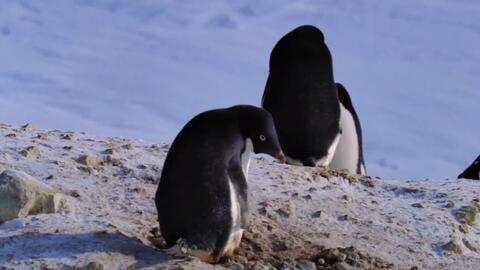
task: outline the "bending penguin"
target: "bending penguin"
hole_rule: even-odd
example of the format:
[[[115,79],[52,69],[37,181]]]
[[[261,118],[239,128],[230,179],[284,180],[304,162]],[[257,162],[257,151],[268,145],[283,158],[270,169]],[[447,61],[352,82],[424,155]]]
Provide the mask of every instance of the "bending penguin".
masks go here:
[[[353,106],[350,96],[345,88],[342,84],[338,83],[336,84],[339,99],[341,112],[340,121],[341,136],[332,161],[329,166],[331,169],[347,169],[350,173],[366,175],[363,153],[362,136],[362,130],[358,116]]]
[[[270,154],[283,162],[285,158],[281,150],[271,114],[263,109],[247,105],[239,105],[230,108],[207,111],[196,116],[187,123],[177,136],[172,144],[165,161],[155,199],[161,233],[165,239],[168,247],[179,246],[175,243],[185,244],[192,249],[190,254],[210,263],[217,262],[223,255],[231,255],[240,242],[247,219],[247,178],[250,152]]]
[[[463,178],[465,179],[480,180],[480,156],[478,156],[475,160],[467,169],[458,176],[458,179],[462,179]]]
[[[324,41],[323,33],[315,27],[310,25],[305,25],[297,28],[288,33],[280,39],[273,49],[270,56],[269,73],[262,100],[262,107],[271,113],[273,117],[281,146],[287,158],[287,163],[308,166],[329,166],[340,138],[340,129],[339,125],[340,113],[340,108],[337,91],[333,77],[332,60],[330,52]]]

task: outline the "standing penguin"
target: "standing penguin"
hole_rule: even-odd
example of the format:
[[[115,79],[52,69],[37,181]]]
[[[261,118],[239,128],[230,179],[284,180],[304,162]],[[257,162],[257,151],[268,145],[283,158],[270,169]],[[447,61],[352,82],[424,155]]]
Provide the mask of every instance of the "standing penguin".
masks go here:
[[[353,106],[350,96],[345,88],[341,83],[336,83],[337,87],[341,111],[340,124],[341,136],[332,161],[329,167],[333,169],[346,169],[351,173],[362,174],[366,174],[365,164],[364,163],[362,139],[362,130],[358,116]]]
[[[315,27],[310,25],[305,25],[297,28],[288,33],[280,39],[271,52],[269,73],[262,101],[262,107],[271,113],[273,117],[281,146],[287,158],[287,162],[291,164],[310,166],[328,166],[332,159],[340,137],[339,128],[340,109],[337,91],[333,77],[332,60],[330,52],[324,41],[323,33]]]
[[[465,179],[480,180],[480,156],[478,156],[472,164],[462,173],[458,176],[458,179],[464,178]]]
[[[249,151],[268,154],[277,157],[281,162],[285,159],[280,147],[272,118],[269,112],[253,106],[241,105],[228,108],[213,110],[201,113],[188,122],[177,136],[172,144],[165,161],[155,199],[161,232],[166,241],[168,247],[172,247],[180,239],[193,249],[191,254],[207,262],[216,262],[224,255],[231,255],[240,242],[246,221],[247,205],[247,185],[246,178],[248,169]]]

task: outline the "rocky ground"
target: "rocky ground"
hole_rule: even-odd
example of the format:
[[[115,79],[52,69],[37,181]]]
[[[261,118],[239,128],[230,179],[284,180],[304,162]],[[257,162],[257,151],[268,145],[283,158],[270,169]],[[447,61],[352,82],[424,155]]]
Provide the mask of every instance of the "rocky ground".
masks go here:
[[[193,258],[171,258],[162,249],[163,242],[159,234],[153,198],[164,159],[168,150],[168,144],[148,144],[138,140],[118,138],[99,138],[80,133],[38,130],[32,125],[16,127],[0,124],[0,172],[7,169],[24,172],[61,194],[63,198],[60,210],[54,213],[29,215],[0,223],[0,269],[273,269],[480,269],[480,228],[476,221],[480,205],[480,181],[436,180],[395,181],[356,176],[320,168],[305,168],[278,164],[267,157],[255,156],[251,163],[249,179],[250,224],[234,257],[213,265],[205,264]]]

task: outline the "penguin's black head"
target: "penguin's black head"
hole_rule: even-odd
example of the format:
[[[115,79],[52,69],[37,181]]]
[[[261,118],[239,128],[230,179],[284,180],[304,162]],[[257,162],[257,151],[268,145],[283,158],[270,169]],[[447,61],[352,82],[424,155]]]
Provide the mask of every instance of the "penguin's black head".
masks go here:
[[[252,141],[254,153],[264,153],[276,158],[283,163],[285,162],[285,157],[281,149],[280,145],[271,114],[265,110],[254,106],[246,105],[239,105],[231,108],[238,112],[240,120],[241,131],[245,139],[249,139]]]

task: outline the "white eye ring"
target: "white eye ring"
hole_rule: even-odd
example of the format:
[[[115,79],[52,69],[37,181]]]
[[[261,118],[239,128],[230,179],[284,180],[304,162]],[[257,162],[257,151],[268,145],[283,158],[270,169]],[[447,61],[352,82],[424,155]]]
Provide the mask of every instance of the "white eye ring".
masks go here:
[[[265,135],[261,134],[259,137],[261,141],[266,141],[266,139]]]

